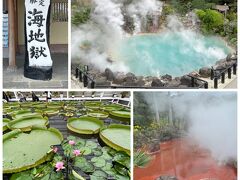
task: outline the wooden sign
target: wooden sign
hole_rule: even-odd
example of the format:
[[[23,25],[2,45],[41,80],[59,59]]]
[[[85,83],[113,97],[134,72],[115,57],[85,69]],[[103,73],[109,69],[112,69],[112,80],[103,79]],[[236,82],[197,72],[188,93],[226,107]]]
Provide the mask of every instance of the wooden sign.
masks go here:
[[[48,43],[49,37],[49,22],[50,0],[25,0],[25,32],[26,54],[26,59],[24,75],[27,77],[34,79],[39,79],[43,80],[47,79],[51,79],[52,75],[52,60],[50,51]]]

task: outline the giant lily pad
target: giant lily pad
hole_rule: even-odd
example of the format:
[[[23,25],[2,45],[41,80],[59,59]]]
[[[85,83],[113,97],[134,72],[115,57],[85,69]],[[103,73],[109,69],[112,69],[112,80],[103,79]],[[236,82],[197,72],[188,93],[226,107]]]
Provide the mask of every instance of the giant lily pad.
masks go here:
[[[113,104],[111,105],[107,105],[101,108],[103,110],[107,112],[116,111],[122,110],[124,108],[122,106]]]
[[[62,109],[64,104],[63,102],[51,102],[47,104],[47,107],[51,109]]]
[[[34,104],[33,107],[37,109],[42,109],[46,108],[46,104],[44,103],[42,104]]]
[[[87,109],[94,110],[98,110],[100,107],[102,103],[99,101],[91,101],[89,102],[85,102],[84,105]]]
[[[28,102],[23,102],[25,103],[20,103],[20,107],[25,108],[30,108],[34,105],[33,104]]]
[[[130,154],[130,126],[118,124],[113,124],[106,128],[101,130],[100,133],[100,137],[103,141],[105,143],[109,146],[119,151],[125,151],[129,156]]]
[[[3,115],[9,114],[10,115],[13,111],[10,107],[8,108],[3,108]]]
[[[109,115],[107,112],[97,111],[89,111],[87,114],[88,116],[97,118],[102,119],[106,119]]]
[[[120,120],[123,121],[130,121],[131,113],[130,111],[112,111],[111,113],[110,111],[110,116],[114,119]]]
[[[7,124],[11,121],[10,120],[6,118],[3,118],[3,132],[7,130],[8,128]]]
[[[83,104],[86,106],[100,106],[102,103],[103,102],[97,101],[87,101]]]
[[[14,173],[26,170],[34,167],[46,161],[50,158],[52,154],[51,147],[53,145],[59,144],[62,142],[63,138],[62,134],[56,129],[52,128],[47,129],[47,128],[34,127],[30,133],[25,133],[18,129],[10,132],[3,135],[3,173]]]
[[[15,107],[19,107],[20,106],[19,102],[7,102],[9,103],[5,103],[4,102],[3,107],[11,107],[11,108]]]
[[[67,106],[63,109],[66,111],[77,111],[77,108],[73,106]]]
[[[41,116],[41,113],[37,112],[32,113],[30,110],[20,110],[18,111],[13,113],[12,116],[14,119],[20,119],[25,117],[36,116]]]
[[[85,116],[78,118],[69,118],[67,124],[68,129],[74,132],[82,134],[95,134],[99,133],[100,129],[104,124],[101,120],[91,117],[83,117]]]
[[[59,112],[59,110],[57,109],[47,109],[43,111],[43,114],[50,117],[50,116],[54,116],[58,114]]]
[[[7,124],[8,128],[12,130],[17,129],[21,129],[23,131],[30,131],[32,127],[32,126],[36,125],[43,126],[47,126],[48,124],[48,118],[46,117],[43,118],[42,116],[29,116],[31,117],[26,117],[19,119],[14,120]]]

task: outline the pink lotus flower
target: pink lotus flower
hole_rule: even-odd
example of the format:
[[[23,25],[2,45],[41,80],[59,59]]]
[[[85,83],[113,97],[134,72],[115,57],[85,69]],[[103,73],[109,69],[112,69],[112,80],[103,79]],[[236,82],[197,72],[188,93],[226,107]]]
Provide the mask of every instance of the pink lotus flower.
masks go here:
[[[73,153],[75,156],[79,156],[81,154],[80,151],[81,150],[74,150]]]
[[[55,154],[58,150],[58,148],[57,147],[53,147],[53,149],[52,149]]]
[[[71,145],[75,145],[75,141],[71,140],[69,140],[69,144]]]
[[[64,163],[62,162],[57,162],[55,166],[57,172],[58,171],[59,171],[65,168],[64,165]]]

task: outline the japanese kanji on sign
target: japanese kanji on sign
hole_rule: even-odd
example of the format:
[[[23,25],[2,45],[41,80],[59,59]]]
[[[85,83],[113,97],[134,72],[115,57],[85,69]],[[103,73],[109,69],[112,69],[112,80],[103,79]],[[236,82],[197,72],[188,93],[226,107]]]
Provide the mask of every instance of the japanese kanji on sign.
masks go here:
[[[27,77],[34,79],[39,79],[43,80],[47,79],[51,79],[52,73],[52,61],[50,51],[48,44],[49,34],[49,18],[50,4],[50,0],[25,0],[26,17],[25,18],[25,30],[26,48],[27,52],[26,53],[27,59],[26,59],[24,75]]]

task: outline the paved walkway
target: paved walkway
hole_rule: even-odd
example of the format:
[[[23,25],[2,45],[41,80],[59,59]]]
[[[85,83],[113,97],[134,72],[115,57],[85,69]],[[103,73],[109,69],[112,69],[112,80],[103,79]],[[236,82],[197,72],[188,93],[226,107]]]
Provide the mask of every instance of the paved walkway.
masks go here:
[[[17,68],[16,70],[12,72],[8,70],[7,71],[8,63],[8,59],[4,59],[3,62],[3,88],[6,89],[34,89],[32,88],[39,89],[56,89],[60,88],[67,89],[68,87],[68,55],[66,54],[52,54],[53,64],[53,75],[52,79],[48,81],[34,80],[26,78],[25,78],[23,74],[24,68],[23,69],[25,59],[24,55],[17,56],[16,63],[17,61]]]
[[[232,78],[230,79],[229,80],[226,76],[225,81],[224,85],[223,83],[222,85],[219,79],[218,83],[219,81],[218,85],[218,89],[237,89],[237,75],[232,75]],[[209,78],[200,78],[208,82],[209,89],[213,89],[214,87],[214,81]]]
[[[236,78],[232,80],[229,84],[224,87],[226,89],[236,89],[237,87],[237,76]]]

